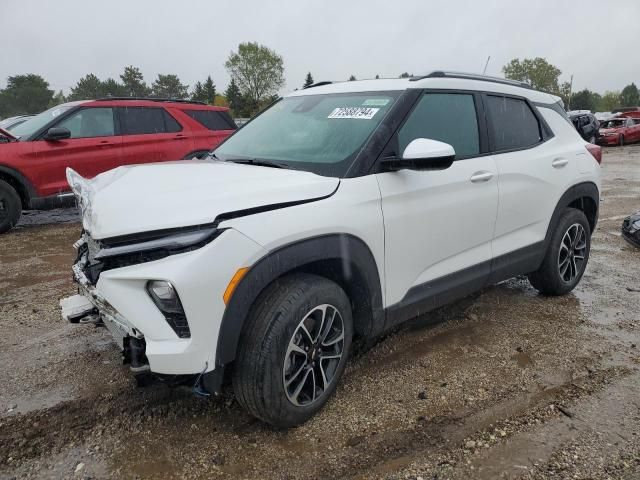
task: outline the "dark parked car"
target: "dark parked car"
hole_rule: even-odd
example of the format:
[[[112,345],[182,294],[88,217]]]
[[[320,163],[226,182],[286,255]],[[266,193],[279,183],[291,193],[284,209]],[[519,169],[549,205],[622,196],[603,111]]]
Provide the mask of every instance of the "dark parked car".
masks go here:
[[[572,115],[571,114],[570,118],[576,129],[585,140],[595,145],[599,135],[599,122],[593,114],[589,113],[581,113]]]
[[[622,235],[625,240],[637,247],[640,247],[640,211],[639,211],[625,218],[622,225]]]

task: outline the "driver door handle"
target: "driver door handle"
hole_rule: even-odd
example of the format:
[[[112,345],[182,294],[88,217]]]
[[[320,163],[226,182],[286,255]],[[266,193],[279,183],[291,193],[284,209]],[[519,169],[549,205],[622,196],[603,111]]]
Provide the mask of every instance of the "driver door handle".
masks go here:
[[[561,168],[567,165],[570,162],[565,158],[557,158],[552,161],[552,166],[555,168]]]
[[[486,182],[492,179],[494,174],[492,172],[486,171],[480,171],[475,173],[470,177],[470,181],[473,183],[477,183]]]

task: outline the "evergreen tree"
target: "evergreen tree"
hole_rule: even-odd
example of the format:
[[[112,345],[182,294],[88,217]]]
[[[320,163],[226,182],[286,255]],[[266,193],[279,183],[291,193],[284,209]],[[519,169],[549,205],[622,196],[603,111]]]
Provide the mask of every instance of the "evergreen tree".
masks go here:
[[[99,98],[102,96],[102,83],[96,75],[90,73],[80,79],[75,86],[71,88],[71,92],[68,99],[71,101],[80,100],[87,100]]]
[[[147,97],[150,93],[150,89],[144,81],[143,76],[138,67],[131,66],[125,67],[124,72],[120,77],[125,88],[125,96],[138,97]]]
[[[205,102],[206,104],[206,98],[203,85],[200,81],[199,81],[195,83],[191,96],[191,100],[201,102]]]
[[[242,98],[240,90],[233,77],[232,77],[230,82],[224,94],[230,107],[233,111],[235,115],[239,115],[242,108]]]
[[[128,96],[128,91],[125,85],[118,83],[115,79],[110,78],[105,81],[101,82],[100,89],[100,97],[121,97]]]
[[[303,85],[303,88],[306,88],[312,85],[314,82],[313,78],[310,72],[309,72],[306,77],[305,81]]]
[[[357,78],[353,75],[351,75],[349,79],[349,81],[355,81],[356,79]]]
[[[188,97],[188,86],[181,83],[177,75],[173,74],[159,74],[156,80],[152,85],[152,92],[153,96],[160,98],[185,99]]]
[[[215,102],[216,92],[216,87],[210,75],[209,75],[206,80],[203,86],[204,102],[212,106]]]

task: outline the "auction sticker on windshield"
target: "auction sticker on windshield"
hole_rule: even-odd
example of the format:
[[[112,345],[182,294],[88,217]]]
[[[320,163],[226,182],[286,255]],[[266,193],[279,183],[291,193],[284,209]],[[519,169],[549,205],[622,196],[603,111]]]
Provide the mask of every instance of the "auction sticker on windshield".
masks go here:
[[[376,113],[381,109],[377,108],[356,107],[338,107],[331,112],[327,118],[332,119],[364,119],[369,120],[373,118]]]

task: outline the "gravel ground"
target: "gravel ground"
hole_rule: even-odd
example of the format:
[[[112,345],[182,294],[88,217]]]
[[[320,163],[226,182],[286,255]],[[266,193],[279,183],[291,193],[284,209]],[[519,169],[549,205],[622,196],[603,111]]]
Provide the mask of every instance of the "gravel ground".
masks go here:
[[[66,324],[59,316],[58,299],[75,292],[70,277],[73,244],[80,232],[76,211],[28,214],[13,232],[0,237],[0,385],[0,478],[107,478],[396,479],[540,478],[640,479],[640,314],[640,251],[625,243],[618,233],[622,218],[640,207],[640,145],[606,150],[603,163],[604,184],[599,226],[594,236],[589,266],[580,286],[571,294],[558,298],[541,298],[524,279],[509,280],[419,319],[352,360],[334,398],[320,414],[301,427],[287,431],[272,430],[241,411],[230,392],[212,401],[159,383],[137,388],[104,329]]]

